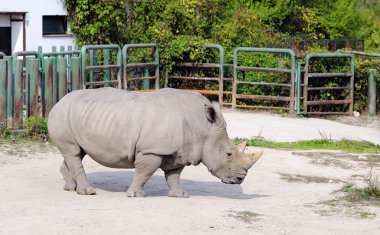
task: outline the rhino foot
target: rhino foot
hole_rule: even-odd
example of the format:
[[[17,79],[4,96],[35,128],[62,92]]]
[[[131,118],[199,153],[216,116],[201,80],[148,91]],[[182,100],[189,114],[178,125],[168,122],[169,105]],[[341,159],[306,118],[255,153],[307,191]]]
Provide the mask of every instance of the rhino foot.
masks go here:
[[[145,194],[143,190],[142,189],[139,189],[135,190],[128,190],[127,193],[127,197],[145,197]]]
[[[189,196],[190,195],[186,192],[180,189],[173,189],[175,190],[170,190],[168,194],[169,197],[179,197],[188,198]]]
[[[76,184],[74,183],[75,184],[70,184],[66,183],[63,188],[65,191],[76,191]]]
[[[86,185],[88,186],[78,186],[76,190],[78,194],[83,195],[95,195],[96,193],[95,189],[93,187]]]

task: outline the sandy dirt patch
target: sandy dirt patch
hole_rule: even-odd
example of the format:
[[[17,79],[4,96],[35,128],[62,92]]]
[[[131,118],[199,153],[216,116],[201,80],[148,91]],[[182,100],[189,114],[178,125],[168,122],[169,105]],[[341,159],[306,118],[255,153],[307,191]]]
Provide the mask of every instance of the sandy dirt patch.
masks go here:
[[[16,144],[0,142],[0,187],[3,191],[0,195],[0,234],[380,234],[380,205],[371,203],[352,203],[344,201],[340,189],[347,183],[362,186],[371,166],[375,174],[380,175],[380,167],[378,161],[358,161],[356,155],[345,156],[339,152],[282,151],[266,149],[263,156],[250,171],[242,185],[227,185],[211,175],[203,165],[186,167],[182,175],[182,185],[191,197],[186,199],[170,198],[166,196],[168,190],[162,171],[157,171],[145,186],[146,198],[127,198],[125,192],[131,181],[134,171],[106,168],[85,157],[84,164],[90,183],[97,189],[97,196],[84,196],[62,190],[63,180],[59,172],[59,168],[62,158],[54,146],[41,144],[25,143]]]

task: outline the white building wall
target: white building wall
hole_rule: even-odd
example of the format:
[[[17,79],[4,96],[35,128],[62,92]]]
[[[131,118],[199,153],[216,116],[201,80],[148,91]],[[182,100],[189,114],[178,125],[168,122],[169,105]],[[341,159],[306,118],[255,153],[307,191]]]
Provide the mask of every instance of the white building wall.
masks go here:
[[[0,0],[0,12],[28,12],[26,15],[26,50],[38,50],[38,46],[43,46],[43,52],[51,51],[51,46],[66,46],[75,46],[75,40],[73,36],[42,36],[42,15],[67,15],[66,11],[64,8],[64,0]],[[18,50],[22,49],[22,26],[20,31],[21,32],[16,32],[19,26],[18,24],[23,22],[13,22],[11,27],[18,27],[13,30],[12,28],[12,49]],[[4,16],[0,16],[0,24],[2,24],[6,21]],[[17,35],[19,36],[16,40],[13,36]]]

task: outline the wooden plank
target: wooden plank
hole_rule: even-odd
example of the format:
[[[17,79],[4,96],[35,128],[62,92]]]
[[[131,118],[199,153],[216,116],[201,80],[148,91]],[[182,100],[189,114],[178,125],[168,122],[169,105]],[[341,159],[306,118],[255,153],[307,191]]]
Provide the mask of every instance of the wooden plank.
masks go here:
[[[125,67],[128,68],[142,68],[155,67],[159,64],[155,63],[133,63],[129,64],[126,64]]]
[[[320,100],[316,101],[307,101],[307,105],[309,106],[318,105],[332,105],[345,104],[349,104],[352,102],[349,100]]]
[[[241,81],[236,81],[237,84],[242,84],[257,85],[263,85],[274,86],[287,87],[291,87],[291,85],[289,84],[278,83],[262,82],[257,82]]]
[[[202,77],[197,77],[181,76],[169,76],[169,79],[177,79],[192,80],[198,80],[213,81],[218,81],[221,79],[219,78]]]
[[[351,77],[352,75],[352,73],[308,73],[308,77],[311,78],[320,77],[318,78],[323,77],[329,78],[334,77]]]
[[[309,92],[310,91],[315,90],[348,90],[351,88],[349,87],[308,87]]]
[[[86,66],[85,69],[87,71],[101,71],[103,70],[118,69],[122,67],[119,65],[95,65],[91,66]]]
[[[221,65],[220,64],[208,63],[201,64],[189,63],[179,63],[174,65],[177,67],[181,67],[198,68],[219,68]]]
[[[241,108],[250,108],[265,109],[272,109],[285,110],[289,110],[289,108],[288,107],[284,107],[268,106],[260,106],[244,105],[236,105],[236,107]]]
[[[290,69],[284,69],[274,68],[256,67],[243,67],[239,66],[235,68],[237,69],[235,70],[239,71],[250,72],[248,71],[261,72],[279,73],[290,73],[293,71]]]
[[[98,81],[90,82],[86,82],[85,85],[102,85],[110,83],[117,83],[120,81],[116,80],[111,80],[107,81]]]
[[[156,76],[147,76],[145,77],[132,78],[128,78],[127,82],[128,81],[129,83],[129,81],[144,80],[152,80],[156,79]]]
[[[254,95],[250,95],[236,94],[235,98],[236,97],[238,99],[244,99],[259,100],[276,101],[285,101],[289,102],[290,101],[290,97],[278,96],[272,96]]]

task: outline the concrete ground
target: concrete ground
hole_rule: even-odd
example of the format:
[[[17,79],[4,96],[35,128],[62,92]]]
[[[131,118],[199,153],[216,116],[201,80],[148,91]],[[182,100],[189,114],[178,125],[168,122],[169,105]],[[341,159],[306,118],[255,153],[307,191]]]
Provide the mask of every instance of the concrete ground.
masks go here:
[[[380,144],[380,123],[376,118],[366,125],[370,127],[358,126],[366,120],[362,121],[366,117],[360,117],[356,118],[350,117],[336,119],[339,121],[350,123],[355,125],[350,125],[335,121],[325,119],[293,117],[283,117],[279,115],[266,113],[232,112],[228,110],[225,110],[224,117],[227,123],[227,127],[230,138],[239,137],[247,138],[258,137],[262,137],[268,140],[280,142],[290,142],[302,140],[306,140],[326,138],[338,140],[341,139],[346,139],[364,141],[368,141],[376,144]]]
[[[97,195],[85,196],[63,190],[63,180],[59,170],[62,158],[56,147],[50,144],[5,142],[0,140],[0,234],[65,234],[208,234],[233,234],[240,235],[263,234],[380,234],[380,205],[378,201],[350,202],[342,189],[347,184],[357,187],[364,187],[370,176],[380,176],[380,155],[366,155],[332,151],[287,151],[271,149],[264,149],[264,155],[250,170],[244,182],[240,185],[226,185],[210,174],[204,165],[186,167],[181,177],[181,185],[190,194],[190,198],[167,198],[168,189],[163,172],[159,170],[151,177],[145,186],[146,198],[128,198],[125,193],[132,180],[134,169],[111,169],[100,165],[87,156],[83,160],[89,182],[97,191]],[[379,144],[380,130],[372,121],[361,127],[365,121],[348,119],[338,121],[354,124],[353,126],[330,120],[281,117],[273,114],[234,112],[224,111],[230,137],[244,137],[249,138],[257,136],[276,141],[292,141],[319,138],[323,135],[336,139],[344,138],[370,141]],[[247,151],[258,151],[255,147]]]

